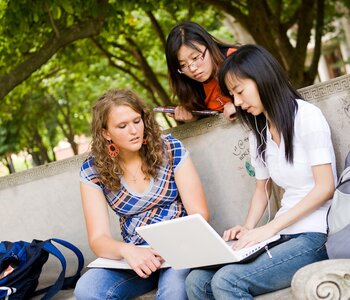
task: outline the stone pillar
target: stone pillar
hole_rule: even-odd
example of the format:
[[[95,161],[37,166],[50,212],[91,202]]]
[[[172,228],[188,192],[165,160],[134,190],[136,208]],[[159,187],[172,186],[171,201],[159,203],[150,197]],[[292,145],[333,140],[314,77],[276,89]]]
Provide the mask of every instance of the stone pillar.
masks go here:
[[[327,63],[323,54],[322,56],[321,54],[318,66],[318,72],[319,78],[321,82],[326,81],[330,79],[329,71],[328,70]]]
[[[349,17],[342,17],[340,21],[340,23],[342,27],[344,35],[344,40],[343,38],[340,42],[340,47],[344,62],[345,62],[345,67],[347,74],[350,74],[350,22],[348,18]]]

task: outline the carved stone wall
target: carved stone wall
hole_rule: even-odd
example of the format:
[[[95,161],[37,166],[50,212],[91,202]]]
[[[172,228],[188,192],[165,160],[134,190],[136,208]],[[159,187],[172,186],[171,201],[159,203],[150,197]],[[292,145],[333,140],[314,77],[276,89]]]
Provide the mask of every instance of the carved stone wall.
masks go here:
[[[347,154],[350,150],[350,75],[345,75],[326,82],[320,83],[304,88],[300,90],[305,99],[317,105],[323,112],[330,125],[332,133],[332,138],[336,154],[338,175],[344,167],[344,162]]]

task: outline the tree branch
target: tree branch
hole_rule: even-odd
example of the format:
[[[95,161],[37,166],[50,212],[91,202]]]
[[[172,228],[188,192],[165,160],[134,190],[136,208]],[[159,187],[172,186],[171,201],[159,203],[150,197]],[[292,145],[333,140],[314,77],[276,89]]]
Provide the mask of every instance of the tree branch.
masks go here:
[[[130,62],[125,59],[121,57],[118,57],[110,52],[102,46],[102,44],[95,39],[93,37],[92,40],[94,43],[102,53],[106,56],[110,63],[112,62],[112,58],[119,60],[123,62],[127,65],[133,68],[139,68],[139,66]],[[117,46],[115,45],[117,44],[113,43],[115,47]],[[114,65],[114,62],[113,63]]]
[[[276,0],[276,6],[275,15],[279,23],[280,22],[281,22],[282,6],[282,0],[278,0],[277,2]]]
[[[47,2],[45,2],[45,6],[47,10],[49,17],[50,22],[55,33],[57,38],[59,38],[60,34],[59,30],[57,28],[54,20],[51,13],[50,8]]]
[[[148,63],[141,50],[132,38],[128,37],[126,37],[126,41],[131,45],[133,55],[138,62],[140,67],[143,72],[145,77],[149,82],[153,90],[157,93],[159,97],[165,105],[171,105],[171,101],[169,97],[164,89],[158,80],[152,69]]]
[[[105,8],[102,15],[97,19],[91,19],[86,22],[66,28],[61,31],[59,36],[54,35],[36,52],[30,55],[27,60],[21,63],[7,74],[0,77],[0,99],[4,98],[10,91],[25,80],[35,71],[48,61],[57,51],[73,42],[77,40],[96,35],[99,33],[102,28],[103,22],[107,11]],[[101,0],[103,6],[107,6],[107,0]]]
[[[123,45],[119,44],[115,42],[109,42],[109,44],[116,48],[118,48],[125,52],[129,54],[131,54],[131,51]],[[126,36],[128,35],[126,34],[125,34]]]
[[[152,25],[154,28],[160,39],[164,49],[165,49],[166,43],[166,38],[164,33],[159,23],[153,14],[152,11],[148,10],[147,9],[146,13],[149,18],[151,21]]]
[[[284,26],[289,29],[292,26],[298,21],[301,9],[301,6],[297,8],[294,13],[289,19],[290,20],[288,20],[284,22]]]
[[[228,0],[200,0],[200,2],[206,3],[215,7],[233,16],[245,29],[249,31],[249,23],[248,16],[244,14],[243,14],[239,7],[246,8],[244,4],[243,4],[239,1],[235,1],[235,6],[232,1]]]

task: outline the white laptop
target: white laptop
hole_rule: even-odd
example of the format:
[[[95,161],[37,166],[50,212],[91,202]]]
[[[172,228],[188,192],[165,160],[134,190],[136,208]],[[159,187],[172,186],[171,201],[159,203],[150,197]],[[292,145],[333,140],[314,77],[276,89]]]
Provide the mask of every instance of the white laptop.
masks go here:
[[[225,242],[222,238],[207,222],[200,214],[196,214],[188,216],[135,228],[136,230],[146,241],[149,245],[158,251],[161,256],[165,259],[166,263],[175,269],[188,268],[194,268],[242,261],[264,247],[269,243],[277,240],[281,237],[277,235],[256,245],[235,251],[232,248],[232,241],[229,243]]]

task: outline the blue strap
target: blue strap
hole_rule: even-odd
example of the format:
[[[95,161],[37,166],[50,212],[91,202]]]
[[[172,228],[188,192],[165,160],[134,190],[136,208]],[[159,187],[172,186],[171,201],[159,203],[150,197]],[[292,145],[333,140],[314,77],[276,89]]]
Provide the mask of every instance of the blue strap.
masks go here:
[[[84,264],[84,258],[82,252],[74,245],[64,240],[59,239],[55,238],[52,239],[52,240],[64,246],[69,249],[76,254],[76,255],[78,259],[78,268],[77,274],[80,273],[83,268]]]
[[[40,299],[44,300],[48,300],[61,290],[61,289],[74,287],[76,282],[79,277],[84,264],[84,259],[82,254],[80,250],[72,244],[66,241],[59,239],[54,238],[46,241],[44,243],[43,249],[49,253],[57,257],[60,261],[62,266],[62,270],[58,278],[54,284],[48,287],[39,290],[35,292],[35,295],[40,295],[38,294],[47,293]],[[78,259],[78,268],[76,274],[70,277],[65,278],[66,266],[66,261],[63,255],[50,241],[54,241],[64,246],[69,249],[75,253]]]
[[[6,297],[16,292],[16,289],[11,287],[1,286],[0,287],[0,299],[6,299]]]

